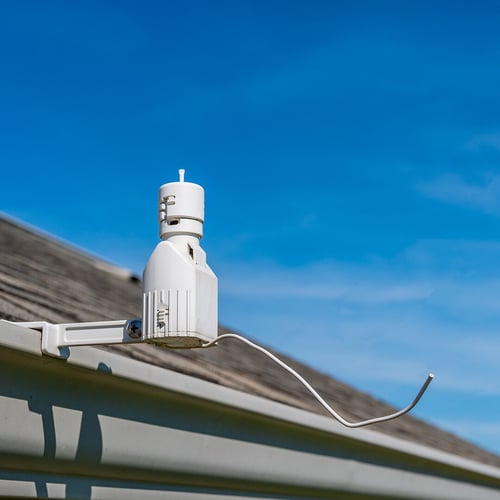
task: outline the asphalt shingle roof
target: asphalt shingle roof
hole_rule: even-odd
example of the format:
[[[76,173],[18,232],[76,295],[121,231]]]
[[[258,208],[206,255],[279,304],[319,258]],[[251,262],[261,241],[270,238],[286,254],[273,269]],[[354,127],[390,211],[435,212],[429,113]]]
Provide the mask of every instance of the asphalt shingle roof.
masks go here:
[[[15,321],[31,321],[42,320],[54,323],[124,319],[140,316],[142,292],[140,280],[125,270],[110,264],[60,241],[0,215],[0,318]],[[123,355],[256,395],[321,414],[326,413],[297,381],[287,375],[276,365],[261,354],[236,341],[229,340],[212,349],[172,350],[153,345],[119,345],[103,347]],[[358,420],[391,413],[394,409],[382,402],[344,383],[286,356],[276,353],[281,358],[306,377],[324,398],[349,419]],[[470,459],[500,467],[500,458],[470,443],[411,416],[407,415],[394,421],[374,425],[371,429],[429,446]],[[230,331],[223,326],[219,326],[220,333]]]

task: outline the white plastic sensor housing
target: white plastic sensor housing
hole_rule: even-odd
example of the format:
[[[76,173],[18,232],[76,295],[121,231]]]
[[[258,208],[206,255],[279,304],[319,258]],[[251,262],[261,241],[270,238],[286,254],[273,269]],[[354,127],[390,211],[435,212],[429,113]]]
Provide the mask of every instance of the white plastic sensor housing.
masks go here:
[[[172,348],[187,348],[198,347],[217,338],[217,278],[206,262],[206,254],[199,244],[203,233],[204,211],[204,191],[202,187],[193,183],[184,182],[184,170],[179,170],[179,182],[173,182],[161,185],[159,195],[159,217],[161,242],[155,248],[145,268],[143,276],[143,302],[142,341],[159,343]]]

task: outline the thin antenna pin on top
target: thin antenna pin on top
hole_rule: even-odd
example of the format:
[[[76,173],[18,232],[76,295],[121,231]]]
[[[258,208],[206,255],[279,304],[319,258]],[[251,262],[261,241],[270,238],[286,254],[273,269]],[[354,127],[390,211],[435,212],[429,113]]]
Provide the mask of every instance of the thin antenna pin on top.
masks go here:
[[[184,182],[185,170],[186,169],[179,169],[179,182]]]

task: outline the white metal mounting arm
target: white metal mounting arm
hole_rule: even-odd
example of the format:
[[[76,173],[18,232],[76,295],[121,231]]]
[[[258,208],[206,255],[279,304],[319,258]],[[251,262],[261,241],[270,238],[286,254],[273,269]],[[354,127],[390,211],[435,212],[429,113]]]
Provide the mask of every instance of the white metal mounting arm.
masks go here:
[[[69,346],[98,345],[120,343],[128,343],[150,341],[149,339],[144,339],[142,331],[142,321],[138,319],[126,320],[78,323],[54,324],[42,321],[36,322],[27,322],[15,323],[21,326],[41,331],[41,352],[54,357],[65,359],[69,358]],[[394,419],[408,413],[419,401],[433,379],[434,375],[430,373],[417,395],[409,405],[395,413],[358,422],[350,422],[345,419],[331,407],[301,375],[266,349],[244,337],[236,334],[229,333],[218,336],[215,340],[202,344],[201,347],[206,348],[215,345],[221,340],[229,338],[237,339],[256,349],[266,355],[300,381],[328,412],[333,417],[346,427],[361,427]]]
[[[42,353],[55,357],[65,359],[69,357],[69,346],[77,346],[121,343],[142,342],[142,332],[140,320],[119,320],[117,321],[109,321],[76,323],[54,324],[42,321],[32,322],[20,322],[15,324],[37,330],[41,332],[41,349]]]

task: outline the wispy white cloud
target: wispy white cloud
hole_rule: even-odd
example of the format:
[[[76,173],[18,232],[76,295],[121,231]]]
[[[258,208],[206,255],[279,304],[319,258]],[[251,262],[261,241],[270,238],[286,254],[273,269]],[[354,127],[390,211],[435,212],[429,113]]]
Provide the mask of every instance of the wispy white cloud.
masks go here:
[[[420,183],[417,187],[420,192],[433,199],[447,203],[464,206],[479,210],[491,215],[500,216],[500,175],[493,175],[485,178],[480,182],[468,182],[461,177],[455,174],[446,174],[429,181]]]
[[[221,281],[221,289],[223,293],[248,299],[300,299],[372,304],[398,303],[416,301],[428,298],[432,293],[432,287],[423,280],[398,279],[394,276],[377,276],[373,269],[370,275],[363,276],[365,272],[362,268],[349,270],[333,262],[322,262],[299,268],[289,269],[267,263],[259,269],[259,266],[242,266],[237,269],[226,268],[228,272]],[[241,280],[243,274],[245,279]]]
[[[247,301],[315,301],[345,306],[366,307],[415,306],[419,304],[435,306],[447,311],[476,312],[482,316],[500,314],[500,269],[496,263],[500,245],[453,241],[447,242],[437,241],[417,244],[390,262],[377,262],[354,265],[329,261],[318,262],[301,267],[287,268],[270,262],[223,266],[219,271],[221,279],[220,287],[223,294]],[[438,247],[434,254],[432,247]]]

